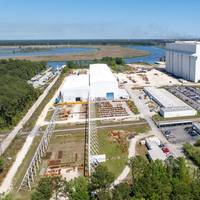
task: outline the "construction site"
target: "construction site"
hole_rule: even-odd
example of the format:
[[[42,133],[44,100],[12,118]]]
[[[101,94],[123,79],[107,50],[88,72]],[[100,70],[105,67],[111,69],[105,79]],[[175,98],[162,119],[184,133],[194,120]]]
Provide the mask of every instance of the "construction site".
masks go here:
[[[22,161],[22,165],[16,173],[13,183],[13,187],[21,199],[20,194],[25,194],[33,189],[40,178],[45,176],[52,177],[59,176],[68,181],[82,175],[89,177],[99,163],[107,166],[109,170],[112,170],[116,178],[119,176],[125,166],[128,159],[129,149],[129,141],[140,133],[149,132],[149,125],[139,117],[139,112],[131,99],[125,89],[121,88],[115,76],[106,65],[97,64],[92,66],[90,70],[81,71],[75,70],[65,78],[63,82],[46,108],[46,113],[40,126],[40,136],[36,134],[33,143],[27,153],[29,156]],[[102,79],[95,80],[92,74],[101,73],[101,69],[103,72]],[[86,81],[84,85],[78,85],[80,79]]]
[[[61,84],[50,101],[45,107],[32,131],[28,135],[19,154],[2,182],[2,191],[9,191],[8,185],[13,188],[17,195],[21,198],[20,194],[25,194],[30,195],[30,192],[37,184],[41,177],[62,177],[64,180],[69,181],[77,177],[82,176],[90,177],[99,164],[106,166],[113,174],[115,178],[114,184],[118,184],[129,178],[130,168],[126,165],[129,158],[134,157],[137,153],[143,155],[150,160],[154,160],[159,159],[164,160],[171,156],[176,158],[183,155],[180,146],[185,141],[193,142],[197,140],[197,136],[191,136],[197,129],[185,131],[181,138],[177,137],[177,132],[183,129],[167,128],[160,128],[154,117],[156,114],[161,118],[170,119],[180,117],[193,117],[197,114],[196,110],[169,92],[172,87],[165,89],[153,86],[158,83],[165,85],[181,84],[180,81],[163,72],[159,69],[147,68],[139,68],[135,69],[134,73],[115,73],[105,64],[91,64],[88,69],[81,70],[77,69],[71,70],[63,80]],[[153,142],[148,139],[150,137],[155,139],[158,143]],[[174,141],[169,135],[174,137]],[[173,124],[171,121],[167,124]],[[145,87],[149,85],[153,87]]]

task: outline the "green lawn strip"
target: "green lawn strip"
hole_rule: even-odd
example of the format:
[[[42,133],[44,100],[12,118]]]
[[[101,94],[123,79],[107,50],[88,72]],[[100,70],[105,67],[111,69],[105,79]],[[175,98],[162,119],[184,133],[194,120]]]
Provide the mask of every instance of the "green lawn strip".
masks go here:
[[[106,130],[102,130],[98,132],[99,146],[99,153],[102,154],[106,154],[106,158],[107,160],[103,165],[107,166],[109,171],[111,171],[115,176],[116,177],[120,174],[126,164],[128,158],[128,154],[126,152],[122,152],[117,142],[113,141],[109,141],[108,131]]]
[[[42,137],[42,134],[36,136],[35,137],[31,145],[29,150],[26,155],[22,163],[18,169],[17,173],[15,175],[13,182],[14,190],[17,190],[19,187],[23,178],[28,167],[38,146]]]
[[[152,118],[155,122],[159,122],[173,120],[190,120],[194,119],[199,118],[199,115],[191,116],[180,117],[166,118],[162,117],[160,114],[156,114],[152,116]]]
[[[24,191],[20,191],[16,192],[18,191],[13,191],[9,194],[11,194],[11,199],[14,200],[31,200],[31,192],[29,191],[22,190]]]
[[[139,114],[139,110],[138,109],[132,100],[128,100],[127,103],[128,106],[131,111],[135,114]]]
[[[64,133],[60,134],[53,134],[53,135],[50,142],[52,144],[57,143],[61,141],[70,140],[71,142],[71,140],[75,141],[79,141],[83,139],[84,139],[85,135],[84,133],[79,131],[80,132],[78,132],[74,134],[69,133],[69,134]]]
[[[45,121],[50,121],[54,112],[54,110],[50,110],[49,112],[48,110],[46,117],[45,116]]]
[[[147,122],[145,120],[141,119],[137,121],[133,120],[135,121],[115,121],[103,120],[99,121],[101,120],[96,121],[96,123],[98,126],[109,125],[116,125],[123,124],[121,125],[130,124],[137,124],[142,125],[139,123],[143,123],[146,124]]]
[[[4,161],[4,169],[0,174],[0,183],[2,182],[9,170],[16,158],[16,156],[19,150],[20,150],[24,143],[26,139],[26,135],[19,135],[17,136],[16,136],[10,145],[7,149],[2,156],[2,157]]]
[[[145,125],[132,125],[134,126],[133,131],[135,131],[137,134],[142,133],[146,133],[151,130],[150,129],[150,128],[148,124],[143,124]]]
[[[56,129],[69,129],[80,128],[85,127],[85,123],[75,124],[64,123],[62,124],[56,124],[55,130]]]

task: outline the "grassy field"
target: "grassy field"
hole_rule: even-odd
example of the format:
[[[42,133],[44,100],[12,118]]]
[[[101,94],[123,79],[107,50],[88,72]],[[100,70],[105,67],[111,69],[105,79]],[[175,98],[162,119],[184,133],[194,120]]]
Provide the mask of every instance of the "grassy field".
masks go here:
[[[18,189],[27,169],[36,150],[42,137],[42,134],[36,136],[35,137],[31,146],[25,157],[16,174],[15,175],[13,182],[14,190],[17,190]]]
[[[102,129],[98,130],[99,153],[102,154],[106,154],[107,161],[103,164],[108,167],[109,171],[111,171],[115,176],[116,177],[121,173],[126,164],[128,160],[128,152],[124,152],[118,142],[111,140],[109,135],[110,131],[115,130],[121,130],[128,131],[130,134],[133,133],[137,134],[147,132],[149,131],[149,129],[148,125],[132,125],[132,126],[117,128],[112,128]]]
[[[110,171],[117,177],[123,169],[126,163],[128,158],[128,154],[124,152],[122,152],[117,142],[112,141],[109,141],[108,131],[106,130],[100,130],[102,131],[98,131],[99,149],[99,153],[102,154],[106,154],[106,157],[107,161],[103,164],[106,166],[107,166],[109,171]]]
[[[2,173],[0,173],[0,183],[1,183],[9,170],[15,160],[16,156],[18,152],[21,148],[22,147],[24,142],[25,142],[26,136],[27,135],[19,135],[15,137],[15,138],[9,147],[2,156],[2,159],[3,157],[5,163],[4,165],[4,169]]]

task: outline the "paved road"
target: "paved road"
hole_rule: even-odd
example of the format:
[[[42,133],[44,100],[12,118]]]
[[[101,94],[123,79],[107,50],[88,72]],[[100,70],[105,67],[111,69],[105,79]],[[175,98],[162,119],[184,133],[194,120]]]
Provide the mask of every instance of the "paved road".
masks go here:
[[[11,190],[12,186],[12,182],[15,175],[22,162],[30,148],[31,145],[36,135],[39,131],[39,129],[41,125],[44,121],[49,108],[53,105],[53,102],[56,97],[57,97],[61,87],[63,86],[61,85],[59,89],[56,92],[54,96],[50,101],[45,107],[38,118],[35,125],[33,129],[27,137],[25,142],[23,146],[20,151],[19,151],[13,164],[7,174],[3,181],[3,182],[0,187],[0,193],[8,192]],[[54,82],[55,84],[55,81]]]
[[[0,154],[3,154],[8,147],[11,143],[15,137],[23,127],[24,125],[30,118],[34,112],[38,107],[44,99],[48,93],[49,91],[57,80],[59,76],[57,76],[49,85],[45,90],[41,96],[40,94],[40,96],[30,109],[29,109],[27,113],[23,118],[18,124],[8,135],[1,143],[1,150]]]
[[[142,134],[137,136],[130,141],[130,144],[128,154],[129,152],[128,158],[134,157],[135,156],[136,142],[139,140],[152,134],[156,135],[163,143],[165,143],[174,154],[175,157],[182,156],[184,156],[183,155],[180,150],[180,146],[178,145],[174,145],[170,144],[153,121],[151,117],[152,117],[152,113],[150,112],[148,107],[146,104],[144,98],[140,99],[139,96],[142,96],[143,93],[138,90],[133,90],[130,88],[126,88],[131,98],[134,102],[136,106],[139,110],[140,112],[140,116],[145,119],[151,128],[151,132],[150,130],[149,134]],[[126,165],[122,172],[114,182],[112,185],[112,187],[115,185],[119,184],[125,180],[128,175],[130,171],[130,169],[128,165]]]
[[[141,114],[141,118],[142,116],[147,122],[151,128],[152,134],[153,134],[159,138],[162,142],[163,143],[170,149],[174,156],[175,157],[185,156],[184,155],[181,149],[181,145],[177,144],[173,144],[169,143],[169,142],[162,133],[158,127],[157,127],[152,119],[152,114],[149,110],[148,106],[145,103],[145,102],[144,98],[139,99],[139,96],[144,96],[144,93],[138,90],[132,90],[129,88],[127,88],[128,91],[131,97],[135,103],[135,104],[139,110]]]

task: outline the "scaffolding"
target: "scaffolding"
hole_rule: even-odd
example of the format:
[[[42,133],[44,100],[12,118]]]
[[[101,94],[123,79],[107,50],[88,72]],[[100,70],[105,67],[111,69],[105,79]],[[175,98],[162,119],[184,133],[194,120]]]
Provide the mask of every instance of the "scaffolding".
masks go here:
[[[96,122],[95,117],[96,119],[96,114],[95,103],[93,101],[89,100],[88,109],[88,176],[89,174],[89,177],[94,170],[95,166],[93,162],[93,156],[98,154],[99,152],[98,138],[97,131]]]
[[[59,111],[59,107],[56,107],[53,115],[50,122],[47,127],[36,150],[34,155],[31,161],[23,178],[19,188],[18,191],[21,190],[31,190],[32,185],[35,181],[35,178],[39,169],[42,158],[45,154],[47,150],[50,139],[51,136],[55,127],[55,122],[57,118]]]

